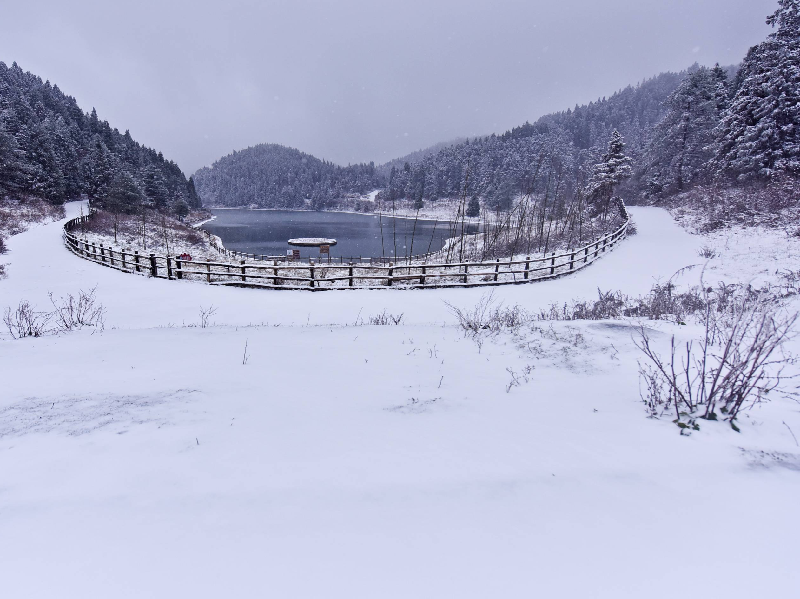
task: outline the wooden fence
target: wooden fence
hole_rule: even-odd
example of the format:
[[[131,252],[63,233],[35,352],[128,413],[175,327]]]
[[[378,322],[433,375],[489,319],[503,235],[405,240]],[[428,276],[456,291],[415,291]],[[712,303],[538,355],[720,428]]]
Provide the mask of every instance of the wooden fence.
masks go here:
[[[584,268],[610,251],[626,236],[630,219],[615,231],[581,247],[544,256],[479,262],[388,264],[357,263],[341,264],[312,263],[300,265],[276,257],[271,263],[239,261],[183,260],[175,256],[163,256],[116,249],[81,238],[74,233],[91,217],[83,216],[68,221],[64,227],[63,234],[66,247],[80,257],[125,272],[172,280],[196,280],[218,285],[318,291],[338,289],[402,287],[407,288],[469,287],[527,283],[560,277]]]

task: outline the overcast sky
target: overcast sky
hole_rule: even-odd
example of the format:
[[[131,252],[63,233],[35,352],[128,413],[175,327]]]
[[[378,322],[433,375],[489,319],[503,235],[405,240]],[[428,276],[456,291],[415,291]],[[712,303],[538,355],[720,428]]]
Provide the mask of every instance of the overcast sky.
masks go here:
[[[14,61],[75,97],[84,111],[96,106],[99,117],[177,162],[189,174],[233,150],[264,142],[285,144],[341,164],[373,160],[379,163],[439,141],[505,130],[546,113],[587,102],[666,70],[680,70],[692,64],[739,63],[748,47],[762,40],[770,30],[763,21],[775,8],[776,0],[399,0],[392,2],[297,0],[285,1],[225,0],[0,0],[0,59],[10,65]]]

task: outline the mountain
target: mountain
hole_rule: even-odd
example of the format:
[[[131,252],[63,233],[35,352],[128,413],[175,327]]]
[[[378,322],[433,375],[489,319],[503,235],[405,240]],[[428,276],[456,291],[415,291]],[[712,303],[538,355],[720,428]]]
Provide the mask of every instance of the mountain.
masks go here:
[[[84,113],[73,98],[65,94],[55,85],[23,70],[14,62],[10,68],[0,61],[0,195],[42,198],[56,204],[85,195],[99,204],[128,211],[136,210],[140,205],[179,211],[201,205],[192,180],[187,180],[178,165],[164,158],[162,154],[133,140],[129,132],[121,133],[106,121],[101,121],[94,109],[89,113]]]
[[[517,195],[543,192],[559,194],[573,194],[584,185],[594,164],[598,162],[614,131],[619,131],[625,139],[627,152],[635,164],[641,163],[653,127],[661,121],[666,113],[665,101],[687,76],[688,72],[661,74],[637,85],[628,87],[609,97],[561,112],[543,116],[533,123],[526,123],[502,134],[469,140],[426,155],[415,164],[405,163],[402,168],[393,166],[387,176],[387,186],[381,197],[391,200],[413,200],[417,203],[465,195],[480,198],[490,209],[506,209]]]
[[[251,206],[265,208],[300,208],[309,206],[318,209],[334,207],[342,199],[349,195],[366,193],[382,185],[382,180],[373,163],[342,167],[291,148],[275,144],[260,144],[240,151],[236,151],[216,161],[212,166],[200,169],[193,175],[197,190],[206,205],[216,207]]]

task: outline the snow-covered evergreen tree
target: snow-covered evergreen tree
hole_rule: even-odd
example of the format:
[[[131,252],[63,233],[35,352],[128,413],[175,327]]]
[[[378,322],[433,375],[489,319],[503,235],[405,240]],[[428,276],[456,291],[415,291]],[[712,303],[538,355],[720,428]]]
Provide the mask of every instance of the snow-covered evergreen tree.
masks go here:
[[[478,217],[480,214],[480,206],[479,199],[477,195],[473,195],[470,199],[466,211],[466,216],[472,218]]]
[[[587,195],[590,199],[594,214],[607,213],[615,188],[632,175],[631,160],[625,153],[625,145],[623,136],[615,129],[611,135],[607,151],[603,156],[600,162],[595,166],[587,188]]]
[[[713,152],[707,147],[714,142],[714,131],[727,104],[726,72],[717,65],[713,70],[701,66],[688,76],[666,100],[667,113],[664,118],[655,128],[646,153],[646,171],[659,192],[679,192],[701,179]]]
[[[735,95],[716,130],[717,140],[714,146],[716,154],[714,165],[716,174],[735,177],[742,181],[757,178],[767,179],[778,173],[800,174],[800,0],[779,0],[777,10],[766,22],[776,28],[766,41],[751,49],[742,65]]]

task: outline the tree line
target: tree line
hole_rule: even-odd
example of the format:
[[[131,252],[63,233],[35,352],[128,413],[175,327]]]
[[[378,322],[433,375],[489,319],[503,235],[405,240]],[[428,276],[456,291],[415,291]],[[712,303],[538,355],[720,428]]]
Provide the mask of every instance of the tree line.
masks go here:
[[[193,208],[200,208],[201,202],[191,179],[187,179],[177,164],[164,158],[162,154],[133,140],[129,132],[121,133],[99,118],[95,110],[84,114],[73,97],[66,95],[55,85],[23,70],[15,62],[9,67],[0,61],[0,196],[36,197],[58,204],[84,196],[97,205],[121,212],[135,212],[144,207],[184,214]]]

